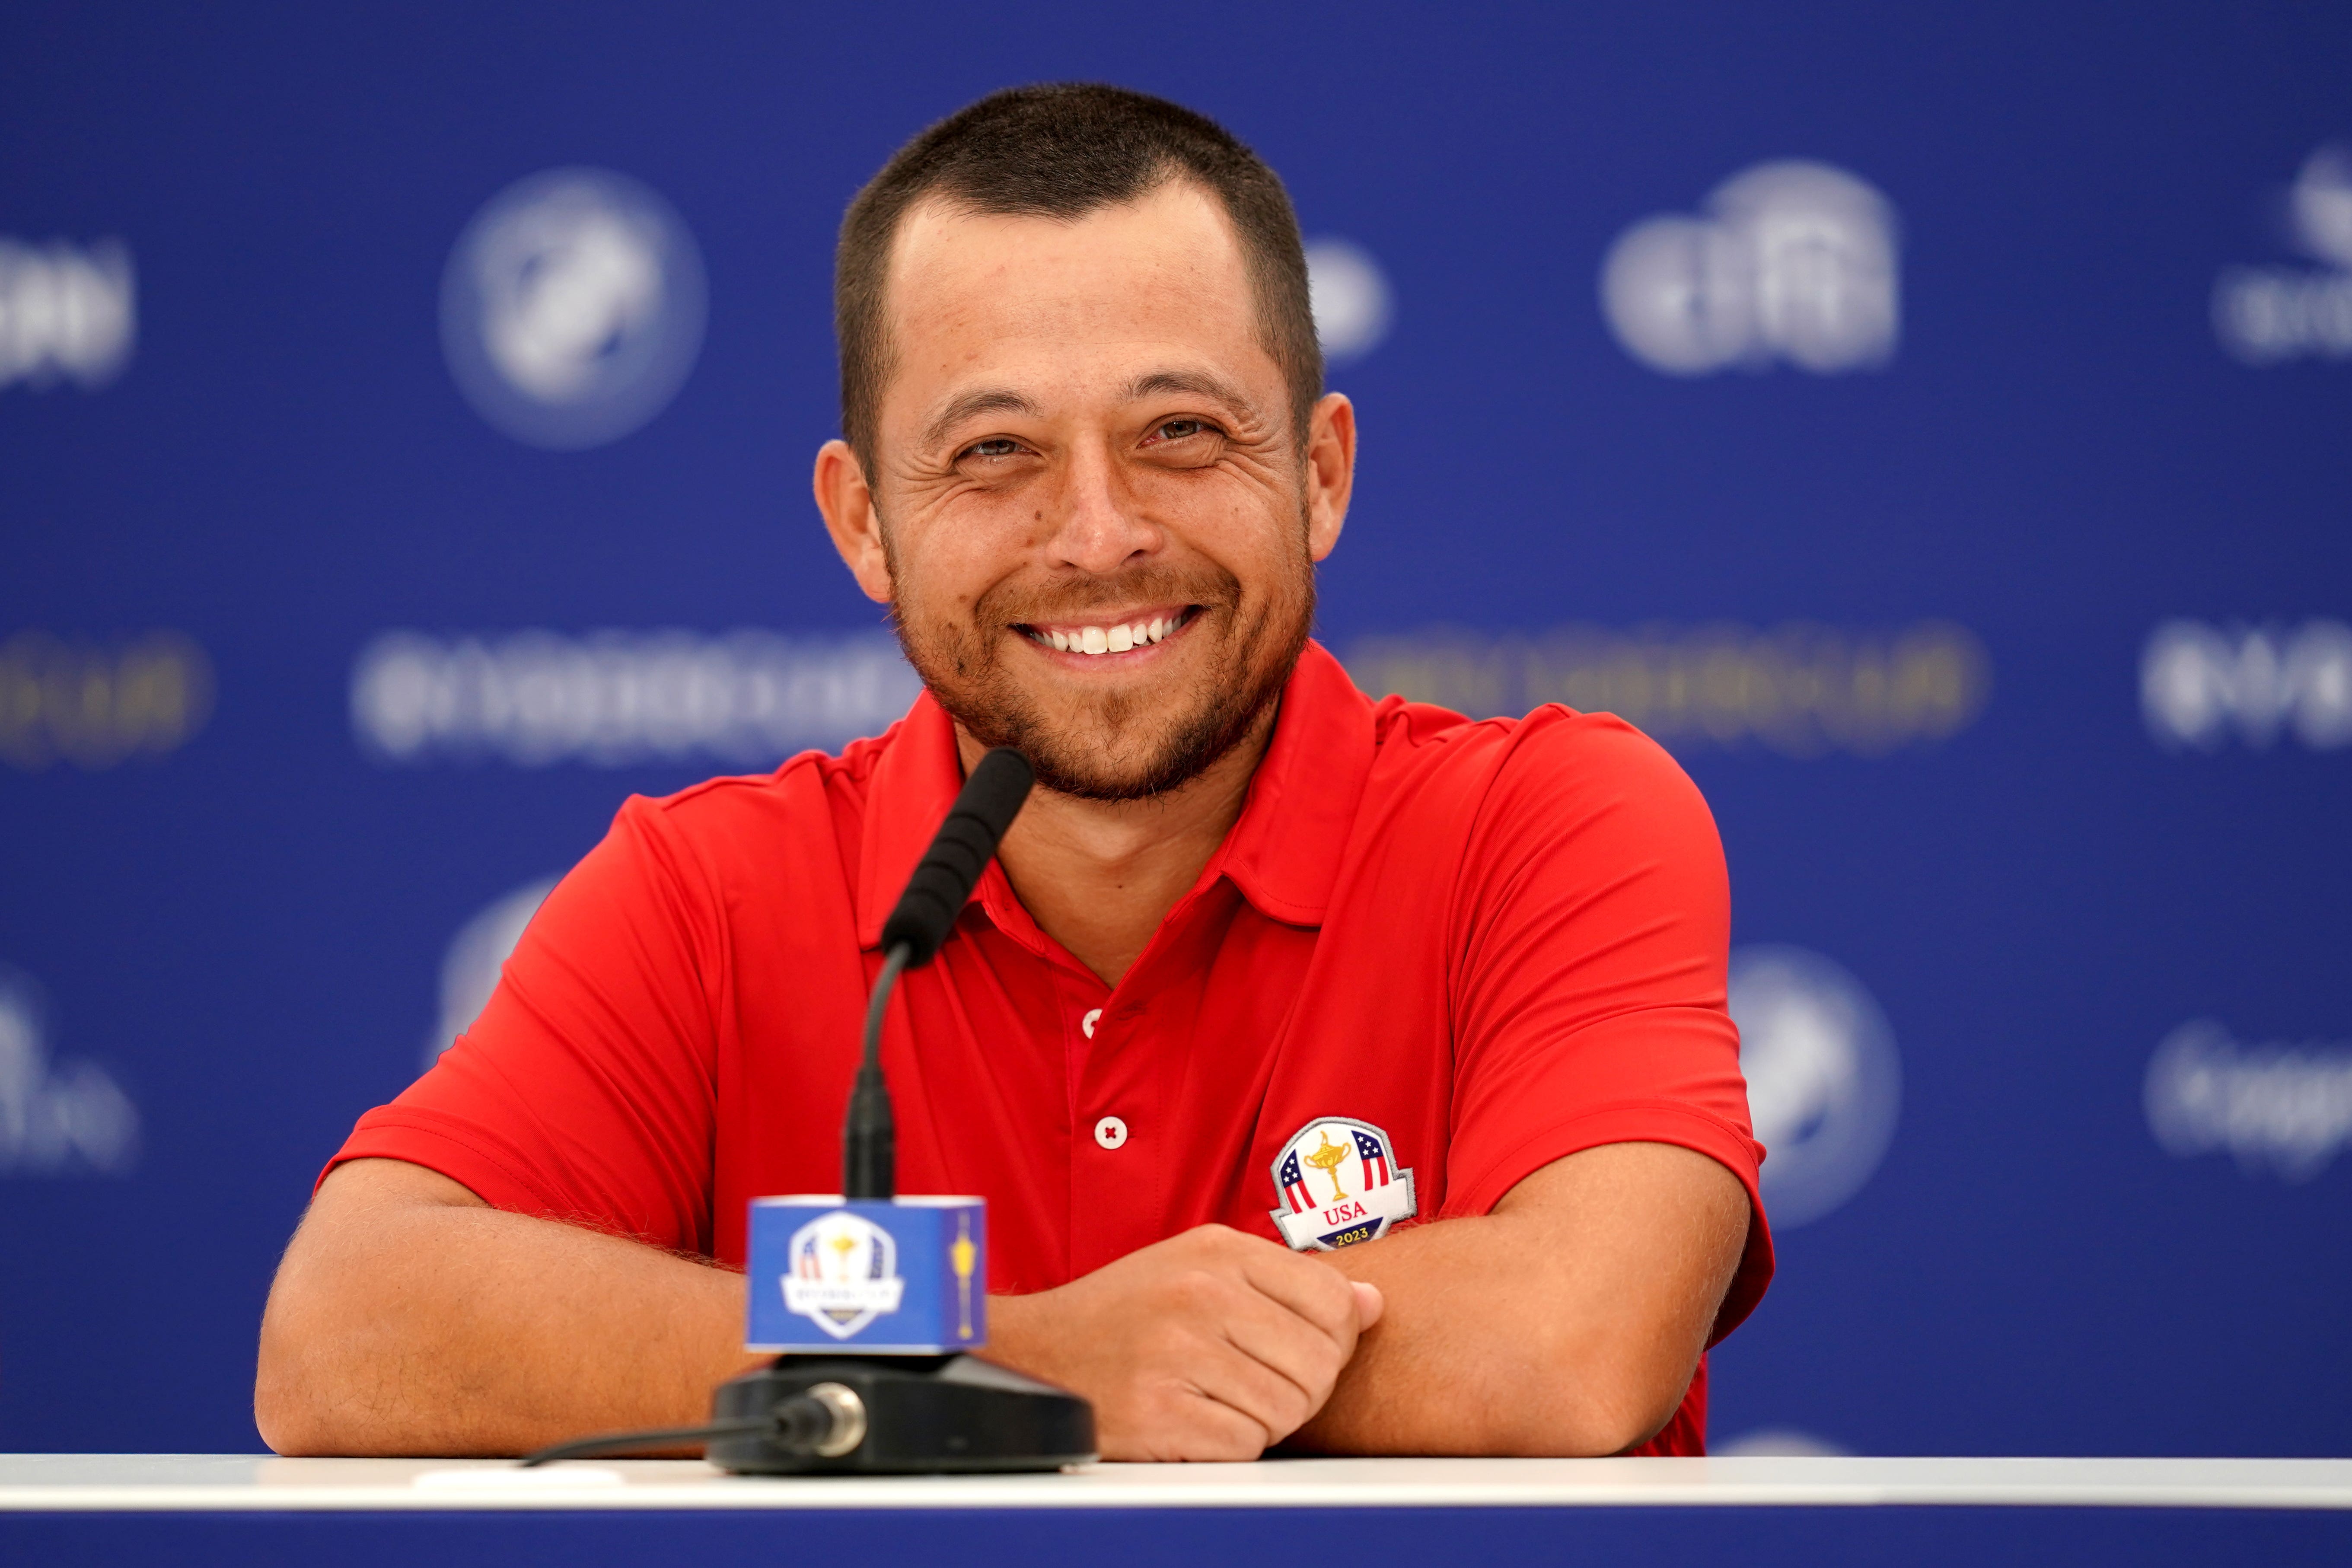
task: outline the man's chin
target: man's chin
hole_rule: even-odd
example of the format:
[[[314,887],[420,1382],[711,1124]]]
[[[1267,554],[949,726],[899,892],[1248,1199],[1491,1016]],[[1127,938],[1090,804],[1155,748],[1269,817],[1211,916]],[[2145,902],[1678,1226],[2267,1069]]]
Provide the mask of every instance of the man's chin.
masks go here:
[[[1123,802],[1150,798],[1181,787],[1229,753],[1248,733],[1257,712],[1225,713],[1213,710],[1191,715],[1173,724],[1162,720],[1150,735],[1139,734],[1132,723],[1114,731],[1099,724],[989,721],[995,714],[976,724],[959,716],[965,729],[984,744],[1013,745],[1030,758],[1041,785],[1063,795],[1100,802]]]
[[[1038,659],[1037,650],[1020,632],[1007,632],[1007,645],[987,649],[967,644],[972,657],[929,658],[900,624],[902,644],[936,699],[966,732],[984,745],[1015,747],[1031,760],[1040,785],[1063,795],[1107,803],[1147,799],[1179,789],[1218,763],[1252,734],[1275,702],[1304,647],[1312,613],[1311,584],[1296,617],[1261,616],[1234,640],[1230,616],[1205,615],[1181,637],[1159,646],[1130,678],[1117,669],[1076,678],[1059,668],[1062,655]]]

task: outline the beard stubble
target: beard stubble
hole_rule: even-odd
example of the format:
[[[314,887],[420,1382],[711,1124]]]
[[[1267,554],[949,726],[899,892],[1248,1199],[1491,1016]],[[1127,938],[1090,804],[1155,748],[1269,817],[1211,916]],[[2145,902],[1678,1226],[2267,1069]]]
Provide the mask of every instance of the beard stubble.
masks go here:
[[[890,615],[904,652],[941,707],[982,745],[1017,748],[1031,761],[1040,784],[1063,795],[1107,803],[1144,799],[1181,787],[1231,752],[1277,699],[1308,639],[1315,608],[1313,569],[1304,551],[1303,518],[1299,545],[1284,577],[1258,603],[1244,607],[1240,581],[1222,567],[1187,573],[1161,565],[1071,583],[1044,591],[1003,583],[975,600],[967,617],[909,616],[894,601]],[[1192,689],[1177,692],[1108,691],[1064,702],[1058,713],[1005,668],[1012,626],[1081,618],[1100,606],[1173,602],[1196,606],[1183,637],[1213,638],[1223,654]],[[885,530],[885,544],[894,582],[905,581]]]

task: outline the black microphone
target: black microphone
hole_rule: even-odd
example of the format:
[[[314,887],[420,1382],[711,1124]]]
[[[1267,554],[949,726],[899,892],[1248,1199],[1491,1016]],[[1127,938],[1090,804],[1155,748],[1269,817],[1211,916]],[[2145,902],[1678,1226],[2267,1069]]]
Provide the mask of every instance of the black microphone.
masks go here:
[[[1096,1457],[1093,1409],[1078,1396],[965,1353],[862,1353],[853,1349],[835,1356],[800,1352],[722,1384],[713,1394],[713,1421],[705,1426],[607,1435],[542,1450],[525,1463],[704,1442],[709,1461],[730,1471],[752,1474],[1050,1471]],[[845,1198],[887,1202],[895,1197],[895,1131],[890,1102],[879,1064],[879,1040],[887,1001],[900,973],[934,957],[1034,784],[1034,769],[1017,751],[999,747],[977,764],[884,928],[885,962],[870,994],[863,1054],[843,1135]]]
[[[936,955],[1034,784],[1034,767],[1021,752],[1006,746],[990,750],[972,770],[929,847],[910,878],[882,931],[885,963],[869,998],[863,1056],[850,1099],[844,1130],[844,1196],[853,1200],[888,1200],[895,1196],[895,1119],[879,1060],[880,1037],[890,994],[903,971],[926,964]]]
[[[918,968],[929,962],[944,941],[1005,832],[1024,804],[1034,782],[1033,766],[1021,752],[1008,746],[990,750],[975,765],[930,847],[911,877],[882,932],[881,945],[886,953],[903,942],[911,949],[906,968]]]

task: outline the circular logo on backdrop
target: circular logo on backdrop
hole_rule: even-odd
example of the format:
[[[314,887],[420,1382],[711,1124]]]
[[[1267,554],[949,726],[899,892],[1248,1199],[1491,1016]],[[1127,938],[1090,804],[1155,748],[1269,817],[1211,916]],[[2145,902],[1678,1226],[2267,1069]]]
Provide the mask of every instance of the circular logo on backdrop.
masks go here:
[[[497,988],[503,966],[538,908],[556,885],[557,879],[550,878],[514,889],[478,912],[454,934],[443,960],[439,982],[440,1018],[425,1047],[425,1065],[429,1068],[474,1023]]]
[[[1368,251],[1346,240],[1327,237],[1306,246],[1305,255],[1309,276],[1310,305],[1320,345],[1330,363],[1342,365],[1369,354],[1387,335],[1392,318],[1392,295],[1383,270]]]
[[[492,197],[461,234],[445,270],[441,304],[442,340],[452,375],[470,404],[493,426],[528,445],[576,450],[613,441],[643,426],[669,403],[693,367],[702,341],[707,304],[705,278],[696,242],[663,198],[635,179],[608,171],[569,167],[525,178]]]
[[[1740,1057],[1756,1135],[1769,1152],[1761,1174],[1762,1197],[1774,1229],[1784,1230],[1823,1216],[1853,1196],[1874,1173],[1891,1142],[1900,1103],[1900,1068],[1891,1029],[1872,996],[1850,973],[1823,956],[1789,945],[1757,945],[1736,950],[1729,960],[1729,1009],[1741,1035]]]

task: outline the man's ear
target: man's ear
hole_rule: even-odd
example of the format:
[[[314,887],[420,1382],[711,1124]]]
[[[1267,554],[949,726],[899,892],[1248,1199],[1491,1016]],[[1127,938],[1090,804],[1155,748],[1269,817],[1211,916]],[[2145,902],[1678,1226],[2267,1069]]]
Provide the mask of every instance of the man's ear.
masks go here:
[[[813,476],[813,495],[836,550],[863,591],[875,602],[887,604],[895,596],[880,531],[880,522],[863,468],[854,450],[842,439],[826,441],[817,455]]]
[[[1330,393],[1318,399],[1312,411],[1305,453],[1309,553],[1312,560],[1321,562],[1335,549],[1343,527],[1351,493],[1357,435],[1352,404],[1343,394]]]

